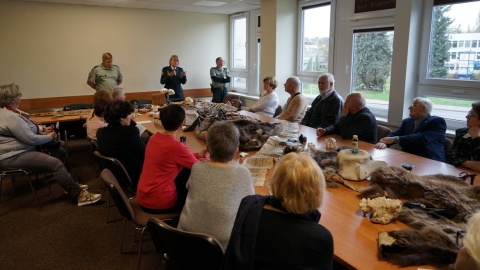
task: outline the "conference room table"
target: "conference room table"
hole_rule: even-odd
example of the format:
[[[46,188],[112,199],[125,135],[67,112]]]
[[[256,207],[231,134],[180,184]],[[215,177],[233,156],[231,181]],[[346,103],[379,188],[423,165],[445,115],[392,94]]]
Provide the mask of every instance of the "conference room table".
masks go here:
[[[359,201],[358,192],[341,185],[337,188],[327,188],[321,209],[322,216],[319,222],[331,231],[334,241],[334,259],[344,266],[351,269],[434,269],[434,266],[416,266],[403,268],[380,259],[377,240],[379,232],[403,229],[409,228],[406,224],[396,221],[386,225],[372,223],[369,217],[364,217],[358,205]],[[458,176],[459,173],[465,171],[469,173],[474,172],[447,164],[417,156],[393,149],[376,149],[373,144],[361,141],[358,148],[368,152],[374,160],[382,160],[393,166],[399,166],[406,162],[414,165],[412,172],[421,175],[425,175],[441,173]],[[328,135],[317,138],[315,129],[300,125],[299,134],[303,134],[309,142],[314,143],[317,149],[326,151],[325,139],[330,137],[335,138],[338,147],[351,146],[351,140],[343,140],[339,135]],[[193,152],[197,152],[205,148],[205,142],[195,137],[194,132],[182,132],[178,132],[178,140],[182,134],[186,136],[185,145]],[[154,123],[154,118],[143,115],[134,119],[145,126],[151,134],[162,131],[161,126]],[[254,118],[264,122],[280,122],[280,120],[267,117],[241,110],[240,114]],[[255,186],[256,194],[269,195],[268,186]],[[244,165],[246,160],[256,152],[250,152],[244,159],[238,158],[234,161]],[[353,185],[367,187],[369,181],[351,181]],[[267,175],[265,183],[270,179],[274,171],[273,167]],[[475,184],[480,184],[480,180],[477,176]]]

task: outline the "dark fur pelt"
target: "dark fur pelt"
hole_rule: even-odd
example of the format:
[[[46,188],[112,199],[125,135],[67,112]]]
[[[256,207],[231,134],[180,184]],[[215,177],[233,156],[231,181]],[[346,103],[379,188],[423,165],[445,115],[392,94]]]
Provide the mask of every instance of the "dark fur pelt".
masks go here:
[[[195,134],[197,138],[205,140],[209,128],[214,122],[219,121],[225,121],[233,123],[239,130],[240,135],[239,142],[239,149],[242,151],[255,151],[260,149],[270,136],[278,135],[281,131],[281,126],[276,123],[263,123],[253,119],[231,119],[223,120],[219,118],[215,117],[208,117],[210,118],[205,118],[195,130]]]
[[[338,187],[338,183],[344,184],[344,180],[337,174],[338,168],[339,170],[338,152],[349,147],[342,147],[332,151],[324,151],[316,149],[307,149],[312,157],[318,164],[322,170],[325,177],[327,183],[327,187],[331,187],[335,188]]]
[[[404,208],[397,219],[408,225],[413,229],[388,232],[389,236],[395,238],[395,242],[390,246],[380,245],[381,256],[390,262],[405,266],[429,264],[440,265],[447,269],[452,269],[459,247],[456,243],[456,232],[465,229],[465,223],[471,215],[480,209],[480,186],[472,186],[457,177],[439,174],[424,176],[419,176],[399,167],[384,167],[378,169],[371,174],[371,187],[360,193],[361,197],[373,198],[386,195],[389,197],[422,203],[435,208],[454,208],[458,210],[458,214],[450,219],[431,212],[426,212],[419,209],[412,209]]]

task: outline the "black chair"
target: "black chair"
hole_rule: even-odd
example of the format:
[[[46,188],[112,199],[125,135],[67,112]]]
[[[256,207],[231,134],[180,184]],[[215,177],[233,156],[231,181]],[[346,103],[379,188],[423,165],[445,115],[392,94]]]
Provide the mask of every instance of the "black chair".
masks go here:
[[[164,258],[175,265],[174,269],[219,269],[223,259],[224,251],[220,243],[213,237],[205,234],[183,231],[175,228],[162,221],[155,218],[149,218],[147,226],[153,242],[158,253],[164,254]],[[163,260],[162,265],[162,269],[166,268]]]
[[[152,100],[150,99],[133,99],[129,101],[134,107],[139,108],[144,108],[148,105],[150,105],[152,104]]]
[[[16,179],[15,176],[27,176],[29,185],[34,195],[35,200],[39,208],[41,209],[41,206],[38,200],[38,198],[34,187],[32,183],[32,179],[30,175],[35,174],[37,183],[38,183],[38,173],[40,172],[34,172],[22,169],[2,169],[0,175],[0,203],[1,201],[1,197],[3,181],[7,176],[11,176],[12,182],[12,196],[14,192]],[[49,191],[49,194],[51,194],[51,189],[47,178],[45,174],[44,173],[45,181]]]
[[[242,103],[240,99],[240,96],[234,94],[228,93],[229,94],[225,95],[222,101],[224,103],[230,103],[231,105],[239,110],[241,109]]]
[[[67,136],[74,136],[84,138],[86,137],[86,130],[84,126],[86,122],[86,120],[82,119],[81,120],[62,122],[59,123],[59,127],[61,138],[61,139],[65,141]],[[77,104],[72,104],[66,105],[64,106],[63,111],[81,110],[93,109],[93,104],[79,103]]]
[[[379,125],[377,125],[377,139],[380,140],[380,139],[385,137],[393,131],[389,128],[385,126]]]
[[[445,136],[445,140],[444,147],[445,155],[447,155],[451,148],[453,144],[452,140],[446,137]]]
[[[278,105],[278,106],[275,112],[273,117],[275,117],[279,115],[283,112],[283,109],[281,105]]]
[[[149,218],[154,217],[163,220],[168,220],[180,217],[180,212],[173,212],[161,214],[152,214],[144,212],[137,202],[135,198],[128,199],[114,175],[109,169],[105,169],[100,173],[100,178],[107,188],[109,190],[110,196],[113,200],[124,220],[121,248],[121,253],[123,253],[123,246],[125,235],[125,231],[127,220],[131,222],[135,230],[134,238],[136,238],[136,232],[139,231],[141,232],[140,244],[138,252],[138,269],[140,266],[141,254],[142,250],[143,236]]]

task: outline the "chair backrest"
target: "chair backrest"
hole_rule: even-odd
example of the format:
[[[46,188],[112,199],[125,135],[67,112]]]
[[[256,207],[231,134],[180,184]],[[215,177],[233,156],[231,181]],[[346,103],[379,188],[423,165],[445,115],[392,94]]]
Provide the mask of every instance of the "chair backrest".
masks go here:
[[[150,218],[147,224],[148,229],[157,251],[158,253],[167,253],[167,258],[173,262],[178,269],[219,269],[224,255],[223,249],[220,243],[211,236],[205,234],[183,231],[170,226],[164,222],[156,218]]]
[[[377,137],[379,141],[380,139],[385,137],[393,131],[389,128],[385,126],[379,125],[377,125]]]
[[[109,169],[113,174],[120,185],[123,188],[131,189],[133,186],[132,182],[126,170],[119,160],[118,160],[114,158],[104,156],[97,151],[94,151],[94,154],[98,161],[101,168]]]
[[[134,106],[138,106],[139,108],[143,108],[145,105],[152,104],[152,100],[150,99],[133,99],[129,101],[131,102],[130,103]]]
[[[451,148],[453,144],[452,140],[446,137],[445,136],[445,140],[444,147],[445,155],[447,155]]]
[[[275,117],[279,115],[283,112],[283,109],[281,105],[278,105],[278,106],[275,112],[273,117]]]
[[[105,185],[109,191],[110,196],[114,201],[117,208],[123,217],[130,221],[134,220],[134,211],[130,203],[128,198],[120,186],[117,180],[113,174],[109,169],[103,169],[100,175],[100,178]]]
[[[228,93],[229,94],[225,95],[222,101],[223,103],[227,103],[229,102],[230,104],[238,109],[241,109],[242,103],[240,99],[240,96],[234,94]]]

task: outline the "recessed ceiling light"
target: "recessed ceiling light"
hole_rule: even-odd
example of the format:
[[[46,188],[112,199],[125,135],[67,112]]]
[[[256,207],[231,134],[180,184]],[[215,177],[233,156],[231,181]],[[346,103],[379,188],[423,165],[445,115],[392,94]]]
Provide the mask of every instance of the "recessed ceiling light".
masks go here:
[[[211,1],[200,1],[193,4],[195,5],[204,6],[208,6],[212,7],[221,6],[229,3],[225,2]]]

